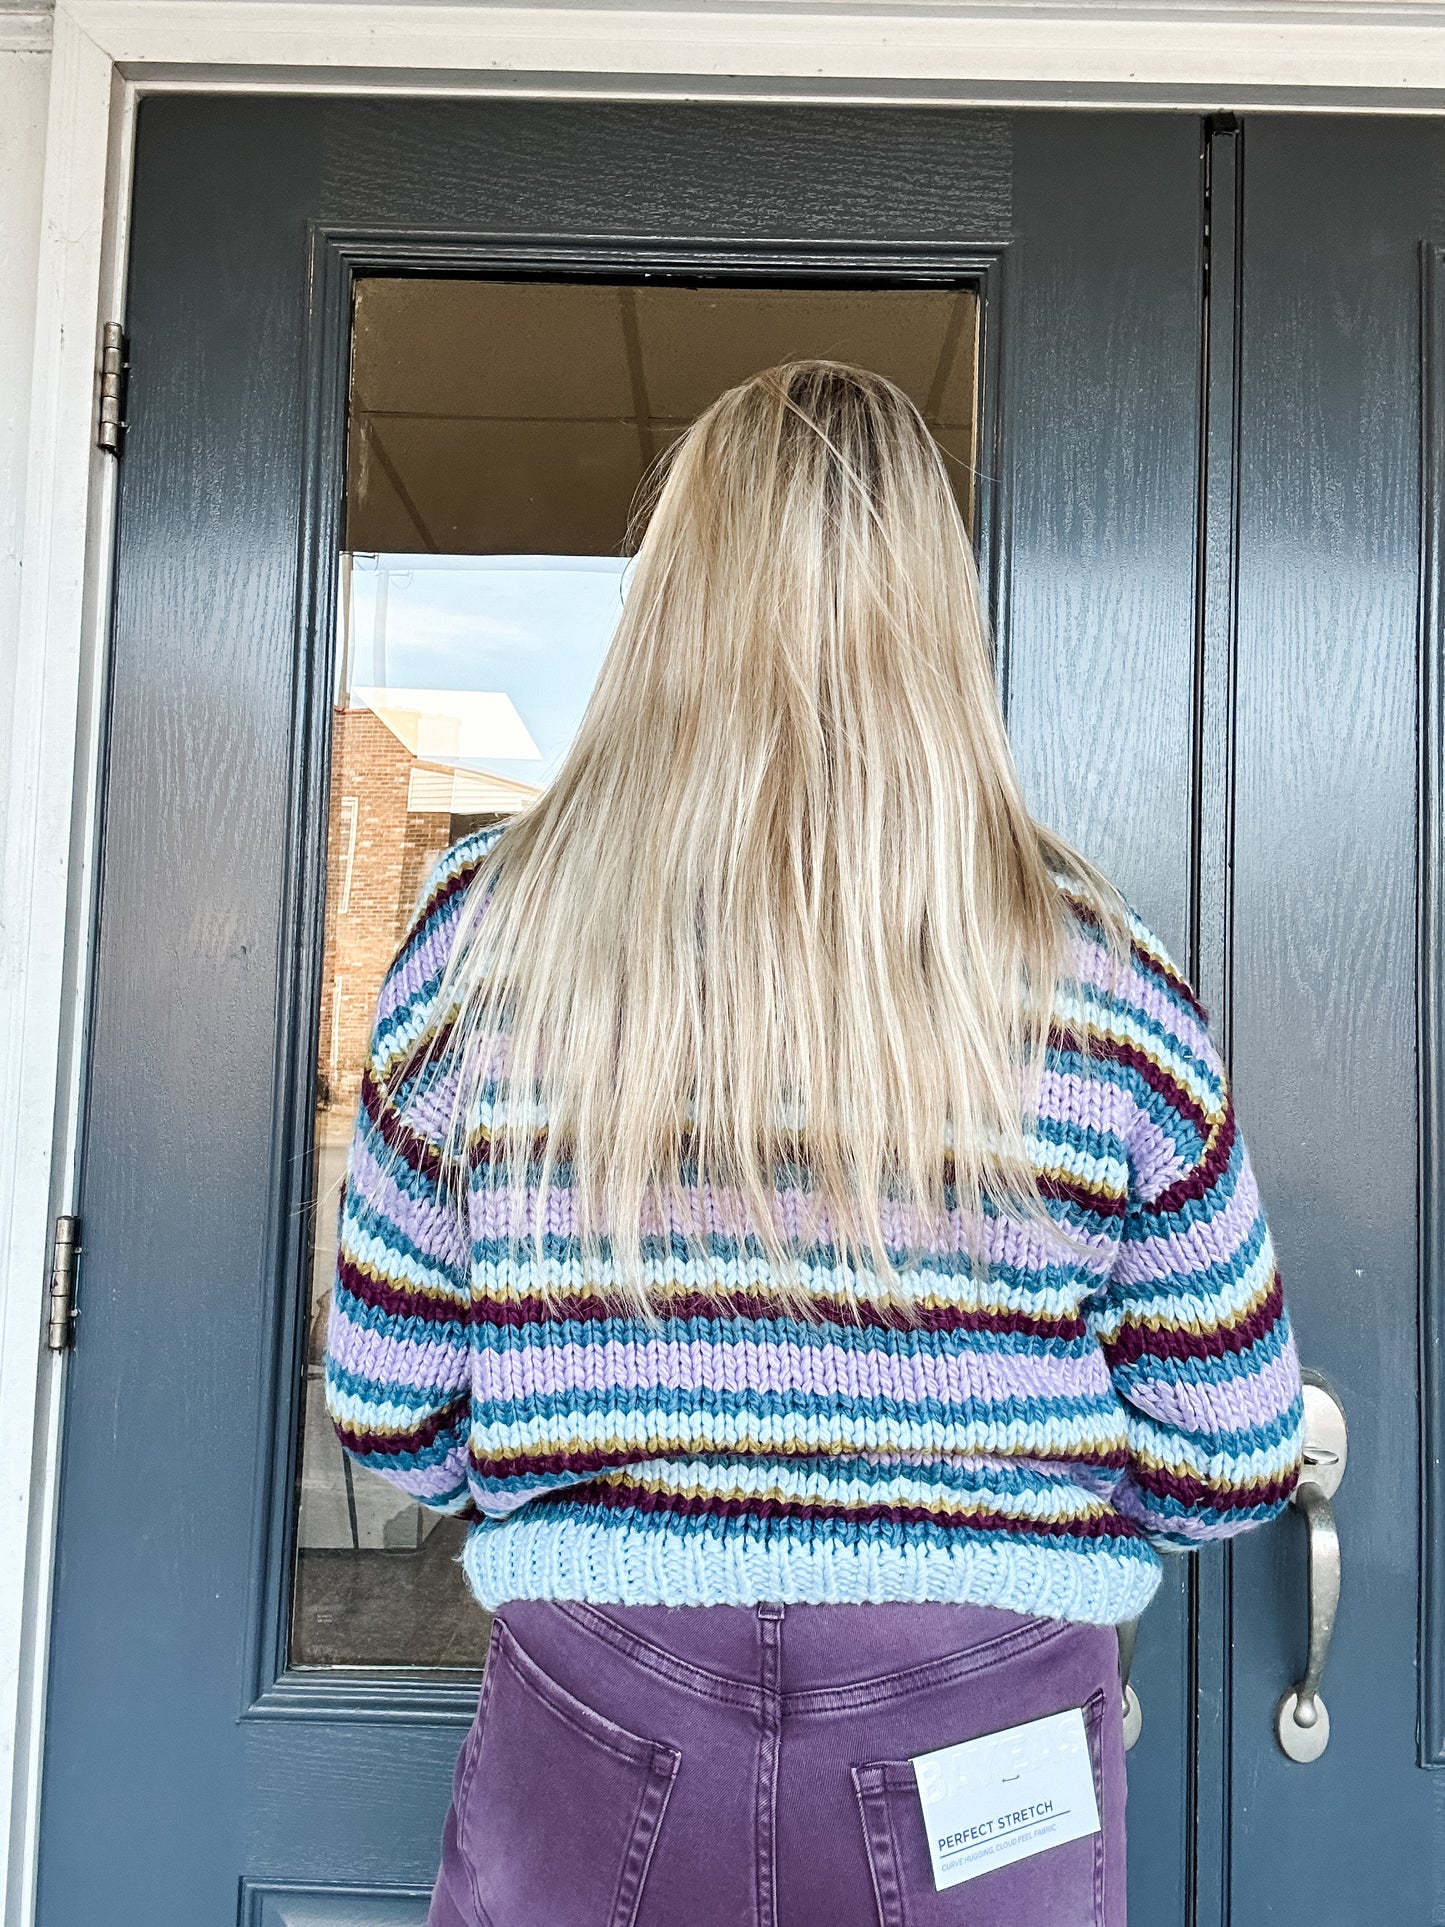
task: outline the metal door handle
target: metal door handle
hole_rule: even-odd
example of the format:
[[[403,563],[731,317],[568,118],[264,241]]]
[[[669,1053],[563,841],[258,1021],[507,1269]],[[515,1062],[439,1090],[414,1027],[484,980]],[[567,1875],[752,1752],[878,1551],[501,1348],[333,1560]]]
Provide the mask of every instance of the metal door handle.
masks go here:
[[[1343,1478],[1347,1456],[1347,1430],[1343,1407],[1318,1373],[1305,1372],[1304,1377],[1304,1465],[1293,1503],[1307,1527],[1309,1625],[1306,1667],[1303,1677],[1281,1697],[1276,1710],[1276,1733],[1282,1749],[1294,1762],[1309,1763],[1319,1759],[1329,1743],[1329,1713],[1319,1690],[1337,1614],[1341,1577],[1340,1547],[1331,1501]]]
[[[1142,1712],[1137,1694],[1130,1678],[1135,1654],[1140,1620],[1136,1617],[1120,1623],[1117,1628],[1119,1655],[1119,1669],[1122,1703],[1123,1743],[1126,1751],[1132,1749],[1139,1739],[1142,1728]]]

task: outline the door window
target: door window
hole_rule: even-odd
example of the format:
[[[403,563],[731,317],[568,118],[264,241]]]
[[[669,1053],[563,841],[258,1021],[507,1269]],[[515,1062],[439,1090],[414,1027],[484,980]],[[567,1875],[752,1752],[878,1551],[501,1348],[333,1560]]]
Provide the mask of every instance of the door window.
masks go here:
[[[295,1547],[291,1658],[296,1667],[479,1669],[486,1649],[487,1619],[468,1598],[457,1564],[465,1527],[425,1511],[343,1456],[325,1413],[322,1364],[339,1195],[376,995],[432,863],[459,836],[525,807],[546,789],[577,729],[625,594],[624,544],[632,498],[651,463],[721,389],[791,355],[823,354],[867,366],[896,380],[916,401],[945,452],[964,519],[972,525],[978,417],[979,302],[973,289],[613,285],[370,277],[358,282],[353,321],[345,509],[335,645],[325,923],[315,1088],[314,1219]]]

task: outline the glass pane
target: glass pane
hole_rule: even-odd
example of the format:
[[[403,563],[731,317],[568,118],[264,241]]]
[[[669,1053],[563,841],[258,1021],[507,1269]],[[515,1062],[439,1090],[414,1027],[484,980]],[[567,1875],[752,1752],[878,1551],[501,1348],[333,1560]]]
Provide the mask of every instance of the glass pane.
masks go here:
[[[315,1218],[295,1552],[292,1664],[303,1667],[480,1669],[488,1620],[470,1599],[457,1562],[466,1528],[418,1508],[385,1482],[344,1459],[325,1412],[321,1372],[339,1193],[377,991],[433,861],[459,836],[524,806],[550,782],[581,718],[621,605],[627,513],[644,469],[719,390],[792,354],[825,354],[878,369],[912,394],[948,455],[960,506],[971,523],[977,417],[978,302],[972,291],[633,286],[373,278],[359,282],[354,314],[347,459],[346,546],[340,564],[315,1134]]]

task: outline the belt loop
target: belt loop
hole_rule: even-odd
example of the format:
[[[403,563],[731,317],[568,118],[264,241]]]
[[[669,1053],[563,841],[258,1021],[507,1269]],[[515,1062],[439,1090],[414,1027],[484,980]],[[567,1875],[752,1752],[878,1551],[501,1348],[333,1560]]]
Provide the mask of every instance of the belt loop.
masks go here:
[[[771,1602],[765,1601],[757,1604],[757,1614],[760,1619],[780,1621],[784,1618],[786,1608],[784,1602]]]

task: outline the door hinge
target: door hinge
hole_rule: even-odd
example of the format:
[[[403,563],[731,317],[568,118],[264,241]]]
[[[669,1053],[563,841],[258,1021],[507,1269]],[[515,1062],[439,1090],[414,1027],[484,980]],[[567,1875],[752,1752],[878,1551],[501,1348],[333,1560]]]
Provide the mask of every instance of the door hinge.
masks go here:
[[[103,325],[100,370],[100,394],[97,445],[102,451],[119,456],[127,424],[126,415],[129,365],[127,337],[119,323],[110,322]]]
[[[48,1301],[47,1348],[55,1353],[66,1350],[73,1343],[75,1318],[75,1285],[76,1263],[80,1250],[80,1219],[72,1215],[58,1215],[54,1226]]]

